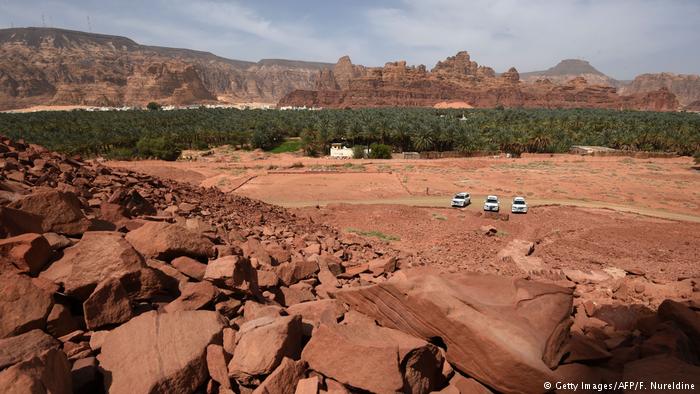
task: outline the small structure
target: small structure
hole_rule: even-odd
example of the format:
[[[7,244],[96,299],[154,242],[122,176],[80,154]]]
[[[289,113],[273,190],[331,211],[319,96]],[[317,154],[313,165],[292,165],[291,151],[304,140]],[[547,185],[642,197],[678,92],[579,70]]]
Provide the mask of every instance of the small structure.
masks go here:
[[[348,147],[342,143],[332,143],[330,150],[330,156],[333,158],[353,158],[353,149]]]
[[[616,149],[600,146],[580,146],[576,145],[571,147],[570,152],[572,154],[586,155],[609,154],[617,151]]]
[[[420,159],[420,154],[417,152],[403,152],[403,158],[406,159]]]

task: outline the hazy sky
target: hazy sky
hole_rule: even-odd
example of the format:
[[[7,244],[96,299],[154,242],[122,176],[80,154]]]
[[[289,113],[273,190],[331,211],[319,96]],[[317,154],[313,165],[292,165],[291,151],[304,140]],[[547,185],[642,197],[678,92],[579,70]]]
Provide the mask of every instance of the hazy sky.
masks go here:
[[[500,72],[514,65],[521,72],[545,69],[565,58],[580,58],[588,60],[601,71],[618,79],[629,79],[640,73],[665,71],[700,74],[700,0],[349,0],[345,1],[317,0],[271,1],[195,0],[100,1],[94,0],[55,1],[28,0],[0,0],[0,27],[42,26],[42,14],[47,26],[88,31],[88,15],[94,32],[122,35],[144,44],[207,50],[223,57],[256,61],[262,58],[282,58],[333,62],[347,53],[356,64],[381,65],[388,61],[403,59],[412,64],[425,64],[431,69],[436,61],[466,49],[475,61],[493,67]]]

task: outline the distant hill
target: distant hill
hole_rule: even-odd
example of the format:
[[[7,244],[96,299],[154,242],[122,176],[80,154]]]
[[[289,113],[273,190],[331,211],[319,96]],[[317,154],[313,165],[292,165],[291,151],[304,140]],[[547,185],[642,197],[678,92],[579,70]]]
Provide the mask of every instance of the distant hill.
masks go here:
[[[585,60],[575,59],[564,59],[555,66],[543,71],[526,72],[520,74],[521,80],[529,82],[533,82],[539,79],[547,79],[555,83],[565,83],[577,77],[583,77],[588,83],[593,84],[611,86],[617,86],[618,82],[598,70]]]
[[[125,37],[53,28],[24,28],[0,29],[0,109],[20,108],[35,105],[84,105],[107,106],[142,105],[150,101],[180,105],[211,102],[257,102],[274,103],[292,90],[313,87],[322,69],[329,68],[333,64],[280,59],[265,59],[255,62],[223,58],[208,52],[186,49],[142,45]]]
[[[680,103],[685,106],[689,106],[689,110],[697,110],[700,99],[700,75],[688,74],[659,73],[653,74],[644,74],[637,76],[634,80],[622,85],[620,88],[621,93],[626,94],[633,94],[642,93],[663,88],[665,88],[672,92],[677,96]]]

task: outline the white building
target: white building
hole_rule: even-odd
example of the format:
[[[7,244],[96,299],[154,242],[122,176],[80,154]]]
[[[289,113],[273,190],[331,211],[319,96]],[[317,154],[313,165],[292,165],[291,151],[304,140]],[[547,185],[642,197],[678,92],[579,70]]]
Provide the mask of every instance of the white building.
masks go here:
[[[353,149],[346,146],[342,143],[332,143],[330,150],[330,156],[333,158],[353,158]]]

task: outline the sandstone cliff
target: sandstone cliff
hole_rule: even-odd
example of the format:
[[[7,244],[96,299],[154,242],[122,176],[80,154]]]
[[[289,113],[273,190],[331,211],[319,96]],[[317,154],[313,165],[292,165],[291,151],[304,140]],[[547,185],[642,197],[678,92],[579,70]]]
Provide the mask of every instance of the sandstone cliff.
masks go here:
[[[293,89],[313,89],[322,69],[332,66],[330,64],[270,59],[255,63],[222,58],[206,52],[181,49],[145,46],[123,37],[47,28],[0,29],[0,110],[37,105],[86,105],[105,106],[142,105],[150,101],[179,105],[212,102],[261,102],[274,103]]]
[[[619,91],[623,94],[632,94],[645,93],[663,88],[667,89],[676,95],[681,105],[686,106],[695,101],[700,100],[700,75],[688,75],[668,73],[658,73],[656,74],[643,74],[638,76],[630,83],[622,86]]]
[[[405,61],[386,63],[384,67],[358,68],[352,64],[347,56],[340,59],[332,71],[324,72],[324,83],[315,90],[297,90],[287,95],[279,102],[278,106],[308,106],[338,108],[381,107],[403,106],[408,107],[432,107],[439,103],[458,101],[474,107],[491,108],[499,106],[533,108],[597,108],[666,111],[679,109],[679,104],[674,94],[667,89],[663,89],[628,95],[620,95],[615,87],[589,83],[585,78],[578,76],[563,83],[556,83],[549,79],[538,79],[533,82],[522,81],[519,72],[513,67],[498,77],[491,67],[480,66],[472,60],[466,51],[438,62],[430,72],[423,66],[407,66]],[[338,69],[341,73],[340,77],[336,76]]]

